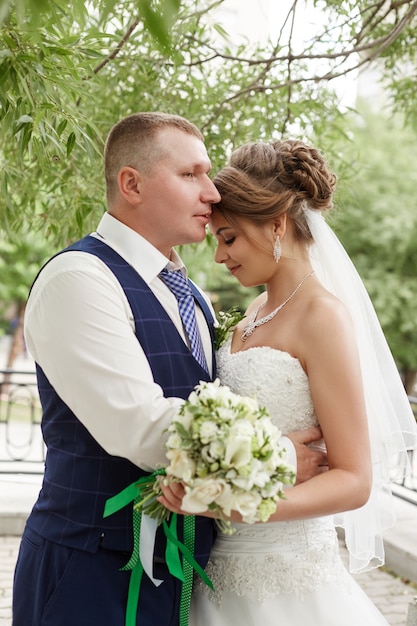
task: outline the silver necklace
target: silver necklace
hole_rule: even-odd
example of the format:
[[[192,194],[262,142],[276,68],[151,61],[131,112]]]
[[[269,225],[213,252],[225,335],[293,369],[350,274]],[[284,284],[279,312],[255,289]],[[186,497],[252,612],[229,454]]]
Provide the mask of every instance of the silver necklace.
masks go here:
[[[294,297],[305,281],[308,278],[314,274],[314,269],[313,271],[304,276],[303,278],[294,290],[288,297],[287,299],[268,315],[259,319],[260,320],[255,321],[258,314],[260,310],[264,305],[264,303],[259,306],[254,312],[249,319],[248,324],[244,328],[241,338],[243,342],[253,333],[256,328],[268,322],[275,317],[276,314]]]

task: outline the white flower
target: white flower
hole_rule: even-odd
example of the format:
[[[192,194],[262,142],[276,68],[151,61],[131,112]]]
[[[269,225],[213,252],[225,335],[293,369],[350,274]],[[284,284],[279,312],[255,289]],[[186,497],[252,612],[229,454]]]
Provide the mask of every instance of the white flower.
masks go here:
[[[253,482],[256,487],[263,488],[270,482],[270,475],[268,472],[260,470],[261,471],[256,472],[255,476],[253,478]]]
[[[233,501],[232,487],[228,482],[222,481],[224,483],[223,488],[220,494],[215,497],[215,503],[220,507],[224,514],[228,517],[231,515],[232,508],[231,508]]]
[[[209,448],[209,453],[212,459],[218,460],[219,459],[223,457],[225,452],[225,446],[223,442],[221,441],[214,441],[210,443]]]
[[[254,433],[254,429],[252,424],[248,420],[244,419],[236,420],[230,429],[230,438],[237,437],[252,437]]]
[[[225,460],[226,465],[237,469],[248,464],[251,458],[251,437],[237,436],[235,437],[231,437],[227,443],[226,443]]]
[[[214,421],[206,420],[200,423],[199,431],[200,439],[203,444],[209,443],[215,439],[218,432],[218,428]]]
[[[205,479],[196,479],[193,483],[193,487],[187,486],[185,488],[185,494],[183,498],[181,507],[185,511],[192,514],[202,513],[207,511],[209,505],[213,503],[222,493],[226,486],[225,481],[212,478],[207,478]]]
[[[243,491],[250,491],[253,487],[253,480],[251,476],[249,475],[237,475],[236,477],[231,480],[232,484]]]
[[[230,422],[236,419],[236,410],[231,406],[220,406],[216,411],[216,415],[221,421],[226,422]]]
[[[242,516],[243,520],[247,523],[254,523],[257,519],[257,510],[262,500],[261,496],[258,492],[250,491],[251,492],[242,491],[235,494],[232,498],[232,509],[238,511]]]
[[[230,428],[228,441],[226,442],[225,461],[226,464],[233,467],[238,468],[249,464],[252,457],[252,442],[253,428],[249,421],[241,419],[243,420],[236,420],[235,422]]]
[[[270,482],[264,485],[261,490],[261,494],[263,498],[271,498],[276,499],[279,493],[282,489],[283,488],[283,484],[279,481],[270,481]]]
[[[167,475],[170,475],[180,479],[188,483],[194,476],[196,465],[195,461],[190,458],[186,451],[179,449],[175,449],[167,452],[166,456],[170,461],[170,463],[166,470]]]
[[[187,409],[187,405],[183,405],[179,414],[177,415],[176,420],[178,422],[187,430],[189,430],[194,419],[194,415],[191,411]],[[171,424],[168,430],[172,430],[172,427],[175,428],[175,424]]]
[[[168,438],[166,444],[168,449],[176,449],[180,448],[182,444],[182,440],[178,433],[177,432],[173,432]]]
[[[224,456],[225,448],[223,443],[219,441],[214,441],[209,444],[202,447],[201,452],[201,457],[204,463],[210,464],[214,462],[214,461],[218,461]]]
[[[253,422],[258,418],[257,412],[259,411],[259,407],[258,403],[256,399],[252,397],[240,397],[240,403],[242,407],[242,411],[247,419]]]

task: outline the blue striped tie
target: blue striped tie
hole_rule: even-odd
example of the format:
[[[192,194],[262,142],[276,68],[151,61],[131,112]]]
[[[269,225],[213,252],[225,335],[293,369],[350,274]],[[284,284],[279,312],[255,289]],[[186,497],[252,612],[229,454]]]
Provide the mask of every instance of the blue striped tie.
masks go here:
[[[196,320],[194,298],[188,281],[181,270],[170,271],[165,268],[161,271],[160,276],[163,281],[175,296],[178,302],[178,306],[181,318],[188,336],[192,353],[194,357],[205,371],[208,372],[208,368],[199,331]]]

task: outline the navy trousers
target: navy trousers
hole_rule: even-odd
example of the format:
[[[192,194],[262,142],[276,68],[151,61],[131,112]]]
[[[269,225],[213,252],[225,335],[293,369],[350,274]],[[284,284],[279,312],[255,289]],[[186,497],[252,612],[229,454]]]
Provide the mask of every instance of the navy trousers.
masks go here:
[[[128,562],[130,554],[101,549],[94,553],[89,553],[53,543],[43,538],[26,527],[23,535],[15,572],[13,595],[13,626],[124,626],[126,605],[130,572],[118,571]],[[178,626],[180,585],[178,580],[170,576],[165,564],[155,564],[154,575],[165,581],[156,588],[144,573],[142,580],[136,626]]]

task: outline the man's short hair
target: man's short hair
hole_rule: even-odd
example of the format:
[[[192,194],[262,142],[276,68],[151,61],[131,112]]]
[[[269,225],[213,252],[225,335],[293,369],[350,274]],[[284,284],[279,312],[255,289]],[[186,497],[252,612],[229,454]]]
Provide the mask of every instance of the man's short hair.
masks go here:
[[[117,179],[118,173],[122,167],[128,166],[145,173],[149,172],[156,163],[160,161],[163,156],[163,145],[155,140],[156,135],[162,130],[168,128],[174,128],[195,136],[203,142],[202,132],[192,123],[180,116],[159,112],[139,112],[125,117],[112,128],[107,138],[104,153],[104,169],[108,202],[113,198],[118,188]]]

